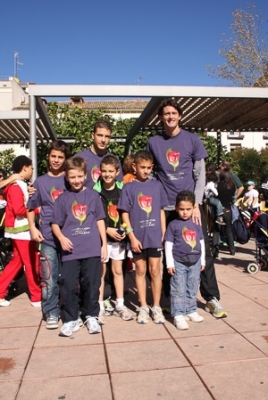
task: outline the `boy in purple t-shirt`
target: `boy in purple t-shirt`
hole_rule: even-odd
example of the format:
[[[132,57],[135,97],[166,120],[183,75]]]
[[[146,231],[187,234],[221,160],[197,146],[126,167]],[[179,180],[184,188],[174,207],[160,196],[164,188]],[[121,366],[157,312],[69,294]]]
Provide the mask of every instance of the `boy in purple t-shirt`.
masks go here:
[[[135,180],[124,186],[122,192],[117,208],[122,211],[122,220],[127,224],[126,233],[128,234],[131,248],[136,267],[136,282],[137,290],[141,307],[140,306],[137,318],[137,322],[143,324],[149,322],[149,309],[146,299],[146,276],[147,262],[151,279],[152,293],[153,297],[152,318],[155,323],[164,323],[165,321],[160,304],[161,290],[162,286],[161,279],[160,260],[161,256],[162,244],[165,231],[165,216],[163,208],[167,205],[167,201],[166,196],[161,184],[154,179],[148,179],[153,167],[153,159],[151,154],[146,151],[139,151],[135,154],[133,166],[135,173]]]
[[[60,330],[59,336],[70,336],[79,329],[78,313],[79,309],[79,281],[81,276],[83,279],[84,305],[84,311],[86,318],[86,324],[90,334],[101,332],[101,328],[98,322],[99,306],[98,300],[101,275],[101,262],[107,259],[107,246],[105,222],[104,223],[105,215],[101,201],[98,194],[94,191],[85,187],[84,184],[86,177],[86,161],[81,157],[77,156],[69,159],[66,163],[66,180],[69,182],[71,189],[65,192],[56,200],[52,217],[52,231],[59,241],[62,249],[62,261],[61,276],[60,280],[63,324]]]
[[[165,233],[165,249],[167,269],[169,274],[171,275],[170,284],[171,314],[174,318],[174,324],[179,330],[184,330],[189,328],[187,320],[195,322],[201,322],[205,319],[196,312],[196,297],[200,280],[200,271],[205,270],[205,248],[203,234],[201,226],[193,222],[192,217],[195,201],[195,196],[193,192],[184,190],[177,195],[175,209],[178,214],[178,218],[170,222]]]

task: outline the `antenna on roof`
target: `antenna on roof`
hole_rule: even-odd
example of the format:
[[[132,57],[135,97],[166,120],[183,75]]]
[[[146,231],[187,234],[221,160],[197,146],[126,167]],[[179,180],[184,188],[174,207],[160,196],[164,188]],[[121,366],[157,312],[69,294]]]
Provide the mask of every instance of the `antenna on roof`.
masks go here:
[[[140,85],[142,80],[143,80],[145,79],[141,76],[138,76],[135,82],[135,84]]]
[[[23,65],[23,63],[21,62],[19,62],[19,54],[16,50],[14,53],[14,77],[17,78],[18,78],[18,72],[19,68],[18,67],[19,65]]]

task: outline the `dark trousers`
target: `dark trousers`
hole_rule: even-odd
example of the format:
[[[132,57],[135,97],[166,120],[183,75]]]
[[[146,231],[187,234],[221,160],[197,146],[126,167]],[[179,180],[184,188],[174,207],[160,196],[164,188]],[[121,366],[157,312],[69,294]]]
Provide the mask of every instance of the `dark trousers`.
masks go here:
[[[100,257],[85,258],[87,259],[65,261],[62,263],[60,280],[61,300],[62,318],[64,322],[74,321],[78,319],[79,306],[80,276],[83,280],[84,312],[85,316],[97,317],[99,314],[99,291],[101,280],[101,261]]]
[[[203,207],[199,205],[201,215],[201,219],[204,238],[206,255],[206,266],[205,270],[201,272],[200,279],[201,277],[200,286],[200,292],[204,300],[208,301],[215,297],[219,300],[220,298],[220,294],[217,282],[214,265],[214,260],[211,254],[209,237],[207,231],[207,224]],[[164,258],[163,285],[163,289],[166,296],[169,296],[170,288],[170,276],[167,271],[165,257]],[[166,212],[166,218],[167,224],[176,218],[177,214],[175,210]]]
[[[228,246],[230,253],[234,254],[235,253],[234,240],[232,230],[232,214],[231,209],[229,209],[225,208],[223,215],[224,221],[226,224],[224,228],[225,233],[226,237],[226,242]],[[219,252],[220,229],[218,224],[214,223],[213,234],[213,250],[212,250],[214,255],[217,256]]]

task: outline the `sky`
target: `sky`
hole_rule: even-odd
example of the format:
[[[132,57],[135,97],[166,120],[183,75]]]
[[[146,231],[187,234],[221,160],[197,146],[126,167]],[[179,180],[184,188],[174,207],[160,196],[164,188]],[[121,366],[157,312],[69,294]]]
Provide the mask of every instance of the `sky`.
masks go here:
[[[33,82],[37,84],[142,85],[218,86],[224,83],[210,76],[205,66],[209,64],[214,66],[224,63],[224,59],[219,55],[223,33],[231,37],[230,26],[233,20],[232,13],[238,8],[247,9],[248,0],[123,0],[48,0],[44,1],[32,0],[1,0],[0,49],[0,79],[14,75],[14,53],[18,51],[18,77],[21,82]],[[266,26],[268,18],[268,0],[255,0],[256,12],[263,16]]]

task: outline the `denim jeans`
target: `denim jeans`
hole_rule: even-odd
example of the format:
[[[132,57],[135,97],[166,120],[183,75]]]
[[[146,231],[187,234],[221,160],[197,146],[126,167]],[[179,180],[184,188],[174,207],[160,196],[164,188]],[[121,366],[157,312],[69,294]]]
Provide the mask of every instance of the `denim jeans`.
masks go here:
[[[200,281],[201,259],[195,264],[190,266],[186,266],[179,262],[175,261],[175,272],[173,276],[171,276],[170,285],[171,314],[173,318],[174,317],[180,315],[184,315],[192,313],[196,311],[197,304],[196,297],[199,286]]]
[[[224,209],[219,199],[214,197],[212,197],[208,199],[208,204],[209,204],[215,207],[216,209],[216,213],[217,217],[222,214]]]
[[[44,316],[52,315],[58,317],[59,317],[60,311],[58,303],[59,303],[59,283],[58,285],[59,277],[59,250],[51,246],[42,243],[41,247],[40,260],[40,273],[42,293],[42,310]]]

